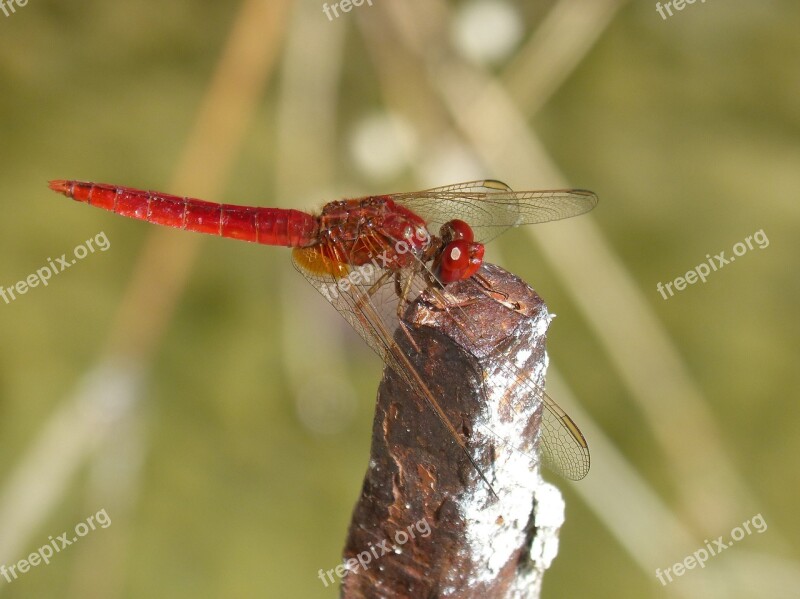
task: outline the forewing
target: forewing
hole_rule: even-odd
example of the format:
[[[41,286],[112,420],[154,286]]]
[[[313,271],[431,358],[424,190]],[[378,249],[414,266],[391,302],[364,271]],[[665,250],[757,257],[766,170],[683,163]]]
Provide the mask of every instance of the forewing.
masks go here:
[[[486,180],[446,186],[418,192],[394,194],[390,196],[395,202],[407,208],[424,219],[432,233],[437,233],[442,224],[454,219],[464,220],[472,227],[477,241],[486,243],[512,226],[541,223],[567,218],[588,212],[597,204],[597,196],[590,191],[574,189],[533,191],[514,191],[502,182]]]
[[[482,193],[502,191],[508,192],[513,190],[508,185],[503,182],[496,180],[487,179],[446,185],[429,189],[424,191],[431,193],[449,192],[462,193]]]

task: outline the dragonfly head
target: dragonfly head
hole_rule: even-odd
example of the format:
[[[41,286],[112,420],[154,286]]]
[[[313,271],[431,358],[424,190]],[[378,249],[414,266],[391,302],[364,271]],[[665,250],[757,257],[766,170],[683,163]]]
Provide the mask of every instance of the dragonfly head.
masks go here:
[[[468,242],[474,242],[474,234],[472,229],[469,224],[462,220],[454,219],[442,225],[440,232],[440,236],[445,244],[455,240],[464,240]]]
[[[440,280],[445,284],[469,278],[480,268],[484,255],[484,245],[474,242],[474,235],[472,229],[466,222],[459,220],[453,220],[446,223],[441,227],[440,234],[443,243],[443,247],[435,263],[436,273]]]

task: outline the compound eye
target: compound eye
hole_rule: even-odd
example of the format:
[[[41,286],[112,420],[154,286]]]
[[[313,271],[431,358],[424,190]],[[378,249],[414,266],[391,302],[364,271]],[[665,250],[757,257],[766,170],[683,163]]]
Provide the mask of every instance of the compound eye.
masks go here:
[[[454,219],[444,224],[441,229],[440,236],[446,241],[464,240],[468,242],[474,242],[474,234],[472,229],[469,224],[462,220]]]
[[[469,278],[480,268],[484,254],[484,246],[479,243],[470,242],[463,239],[458,239],[447,244],[441,254],[437,275],[444,284]]]

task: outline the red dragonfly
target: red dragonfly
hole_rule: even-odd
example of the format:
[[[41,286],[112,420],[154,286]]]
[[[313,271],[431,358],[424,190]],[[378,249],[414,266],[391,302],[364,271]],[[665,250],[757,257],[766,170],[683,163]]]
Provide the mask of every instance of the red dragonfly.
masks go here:
[[[264,244],[291,247],[294,265],[370,345],[428,404],[491,488],[467,450],[466,442],[447,417],[420,374],[394,341],[394,331],[405,326],[401,318],[405,308],[425,290],[443,290],[448,283],[469,279],[476,275],[483,261],[484,244],[510,227],[545,222],[579,215],[592,209],[598,201],[594,193],[583,190],[513,191],[502,182],[491,180],[463,183],[416,192],[374,196],[329,202],[318,215],[287,209],[222,204],[125,187],[76,181],[52,180],[49,188],[73,199],[129,217],[178,228]],[[531,399],[543,403],[540,448],[544,464],[568,479],[579,480],[588,473],[590,462],[587,442],[573,421],[532,378],[509,363],[508,372],[526,385]]]

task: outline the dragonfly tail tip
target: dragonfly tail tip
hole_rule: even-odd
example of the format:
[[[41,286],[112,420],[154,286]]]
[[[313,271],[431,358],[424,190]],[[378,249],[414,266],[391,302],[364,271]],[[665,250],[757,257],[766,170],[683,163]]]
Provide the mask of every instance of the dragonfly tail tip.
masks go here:
[[[52,180],[48,182],[48,187],[52,190],[65,195],[68,195],[71,186],[68,181],[62,180]]]

